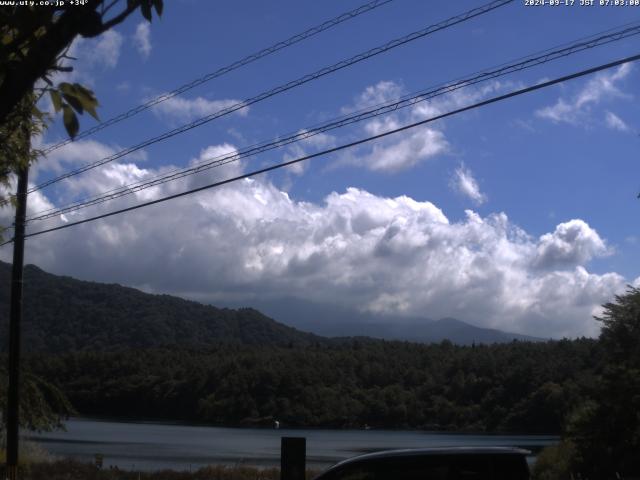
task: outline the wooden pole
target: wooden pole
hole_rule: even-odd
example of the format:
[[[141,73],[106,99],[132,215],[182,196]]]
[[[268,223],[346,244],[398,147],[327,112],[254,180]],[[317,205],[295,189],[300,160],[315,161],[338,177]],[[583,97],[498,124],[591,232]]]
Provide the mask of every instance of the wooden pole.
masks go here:
[[[306,438],[302,437],[281,437],[281,467],[280,480],[305,480],[306,464]]]
[[[7,440],[7,480],[17,480],[17,474],[19,447],[19,410],[20,354],[20,331],[22,318],[23,290],[24,238],[27,201],[28,165],[18,170],[18,182],[16,200],[16,205],[11,290],[11,298],[9,336],[9,379],[6,424]]]

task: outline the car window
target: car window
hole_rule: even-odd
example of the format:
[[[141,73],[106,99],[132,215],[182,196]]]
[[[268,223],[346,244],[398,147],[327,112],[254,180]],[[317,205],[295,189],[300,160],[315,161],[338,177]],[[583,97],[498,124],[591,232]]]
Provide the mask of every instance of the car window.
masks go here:
[[[491,480],[491,466],[489,460],[486,456],[472,455],[456,455],[450,457],[448,480]]]
[[[525,456],[519,455],[501,455],[493,457],[493,474],[492,478],[496,480],[525,480],[529,479],[529,471]]]
[[[459,476],[451,477],[452,472],[450,465],[450,459],[446,457],[424,457],[417,459],[386,459],[368,462],[347,467],[331,476],[331,480],[450,480]],[[473,477],[459,477],[462,478],[475,478]]]
[[[516,455],[471,455],[453,455],[425,457],[412,459],[404,458],[378,459],[344,467],[324,477],[323,480],[525,480],[529,479],[527,466],[524,457]]]

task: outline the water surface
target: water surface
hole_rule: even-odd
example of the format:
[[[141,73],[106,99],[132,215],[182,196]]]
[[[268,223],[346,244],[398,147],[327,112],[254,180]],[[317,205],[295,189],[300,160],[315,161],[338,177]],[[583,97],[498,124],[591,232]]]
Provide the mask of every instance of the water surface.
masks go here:
[[[83,461],[93,462],[96,454],[104,455],[104,467],[116,466],[122,469],[155,470],[169,468],[179,470],[192,470],[211,464],[266,466],[279,466],[280,440],[284,436],[307,437],[307,463],[310,468],[322,469],[338,461],[358,454],[381,450],[441,446],[515,446],[535,451],[559,440],[554,436],[526,435],[490,435],[439,433],[420,431],[385,430],[268,429],[246,428],[226,428],[169,424],[104,421],[89,419],[72,419],[66,422],[66,432],[53,432],[28,436],[30,440],[35,441],[55,456],[70,457]]]

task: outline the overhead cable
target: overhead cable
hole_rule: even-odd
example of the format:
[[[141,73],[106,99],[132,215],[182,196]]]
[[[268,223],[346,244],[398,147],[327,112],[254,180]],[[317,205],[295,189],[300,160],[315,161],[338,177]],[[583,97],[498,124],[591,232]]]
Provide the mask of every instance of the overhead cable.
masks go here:
[[[541,53],[531,55],[513,63],[491,68],[476,74],[426,90],[404,96],[399,99],[376,105],[316,126],[305,128],[278,138],[251,146],[237,152],[231,152],[203,160],[187,168],[178,169],[158,175],[150,179],[143,180],[109,190],[93,197],[77,201],[62,207],[53,207],[33,214],[28,218],[29,222],[47,219],[106,202],[156,186],[239,160],[251,156],[288,145],[351,124],[406,108],[448,93],[509,74],[544,64],[589,49],[640,34],[640,24],[625,28],[602,35],[590,37],[556,50],[548,49]]]
[[[160,95],[148,101],[82,132],[77,135],[74,140],[66,139],[43,150],[45,155],[73,141],[88,137],[106,128],[136,115],[156,105],[230,72],[316,35],[344,22],[389,3],[394,0],[374,0],[342,14],[311,28],[236,61],[215,71],[202,76],[171,91]]]
[[[92,217],[26,234],[25,238],[32,237],[68,228],[132,211],[228,184],[299,163],[305,161],[350,148],[418,127],[438,120],[505,100],[514,97],[535,91],[621,65],[639,60],[640,54],[621,59],[530,86],[520,89],[441,114],[369,137],[301,157],[257,170],[238,176],[157,199]],[[2,246],[12,242],[12,240],[0,244]]]
[[[85,165],[46,181],[30,189],[27,193],[32,193],[65,179],[85,172],[118,159],[149,146],[203,125],[213,120],[240,110],[254,104],[322,77],[367,59],[428,35],[466,21],[513,2],[515,0],[495,0],[480,7],[475,8],[423,29],[393,40],[383,45],[369,50],[289,82],[201,118],[127,148],[94,162]]]

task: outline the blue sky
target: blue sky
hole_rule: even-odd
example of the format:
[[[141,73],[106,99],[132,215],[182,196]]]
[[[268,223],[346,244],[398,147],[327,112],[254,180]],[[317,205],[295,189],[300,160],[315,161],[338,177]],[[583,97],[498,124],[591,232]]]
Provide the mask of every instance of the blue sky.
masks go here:
[[[441,121],[418,130],[229,187],[117,218],[29,240],[26,259],[51,271],[99,281],[110,281],[220,304],[242,303],[288,296],[339,305],[374,315],[455,317],[481,325],[543,336],[596,335],[598,326],[591,319],[600,304],[640,276],[638,215],[640,184],[637,157],[640,121],[639,94],[640,66],[631,64]],[[36,194],[30,201],[32,212],[144,178],[219,153],[308,127],[361,107],[420,90],[639,19],[640,7],[528,6],[518,0],[495,11],[434,34],[265,101]],[[137,14],[99,39],[75,43],[76,71],[67,78],[91,86],[100,100],[102,120],[359,5],[356,1],[221,2],[168,0],[163,17],[149,25]],[[319,35],[196,88],[130,120],[54,152],[33,170],[35,183],[113,152],[383,43],[483,4],[477,1],[397,0]],[[631,38],[474,87],[374,121],[370,121],[163,187],[76,214],[76,219],[330,147],[517,88],[638,53],[638,37]],[[65,137],[58,119],[41,142],[49,145]],[[91,118],[81,118],[82,129],[93,125]],[[42,225],[53,226],[66,219],[53,219]]]

